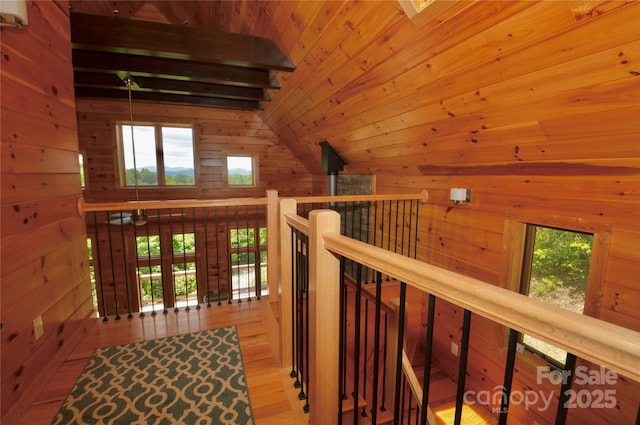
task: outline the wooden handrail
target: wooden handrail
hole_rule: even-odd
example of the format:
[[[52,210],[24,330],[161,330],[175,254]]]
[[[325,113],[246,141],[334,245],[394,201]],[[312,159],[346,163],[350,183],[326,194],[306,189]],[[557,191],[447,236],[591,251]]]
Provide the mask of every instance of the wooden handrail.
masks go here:
[[[286,214],[284,215],[286,222],[286,224],[292,228],[299,231],[305,235],[309,235],[309,220],[294,214]]]
[[[402,368],[408,384],[415,399],[419,407],[422,408],[422,404],[423,392],[421,385],[416,375],[412,365],[405,351],[406,350],[402,350]],[[429,425],[433,425],[437,424],[432,410],[428,404],[427,407],[427,422]]]
[[[300,204],[305,203],[354,202],[379,201],[384,201],[388,200],[392,201],[413,200],[418,200],[422,203],[426,203],[428,199],[428,193],[426,189],[417,194],[400,194],[378,195],[351,195],[329,196],[299,197],[291,198]]]
[[[351,259],[454,304],[508,327],[535,337],[574,354],[581,358],[606,367],[640,383],[640,333],[626,328],[538,301],[521,294],[468,277],[334,233],[324,233],[323,238],[325,248],[334,253]]]
[[[135,201],[94,202],[88,203],[82,198],[78,198],[78,213],[83,216],[85,212],[94,211],[106,211],[123,210],[146,209],[194,208],[236,206],[242,206],[267,205],[267,198],[237,198],[209,200],[193,199],[163,200]]]

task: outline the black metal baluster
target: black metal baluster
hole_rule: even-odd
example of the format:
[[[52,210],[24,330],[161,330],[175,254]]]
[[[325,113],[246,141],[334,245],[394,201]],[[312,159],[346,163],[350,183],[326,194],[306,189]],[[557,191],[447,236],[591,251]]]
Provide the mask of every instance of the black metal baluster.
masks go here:
[[[372,417],[371,422],[376,425],[377,417],[378,397],[379,375],[379,362],[380,340],[380,335],[381,291],[382,287],[381,282],[381,273],[377,271],[375,281],[376,286],[375,307],[375,315],[374,322],[375,326],[374,331],[374,342],[373,365],[372,401],[371,412]]]
[[[398,318],[397,323],[398,323],[396,355],[396,371],[395,394],[396,394],[394,406],[395,406],[394,413],[394,424],[398,425],[400,420],[400,400],[402,376],[403,376],[402,369],[402,359],[404,332],[405,314],[406,292],[406,284],[402,281],[400,284],[400,294],[398,314]]]
[[[563,379],[560,391],[556,416],[555,425],[565,425],[568,411],[567,403],[570,395],[575,369],[577,359],[575,355],[567,352],[565,366],[563,369]]]
[[[369,323],[368,314],[368,306],[369,302],[368,298],[365,298],[365,317],[364,324],[365,322],[364,335],[364,340],[363,363],[363,397],[365,401],[367,398],[367,378],[368,374],[367,371],[368,337],[368,329]],[[363,406],[362,408],[361,417],[367,417],[366,406]],[[359,264],[360,270],[363,266]]]
[[[507,425],[508,411],[512,385],[517,345],[518,333],[515,329],[510,329],[509,334],[508,349],[505,367],[504,381],[503,384],[498,425]]]
[[[399,201],[395,201],[395,222],[394,243],[394,253],[397,253],[398,247],[398,236],[399,216]]]
[[[383,385],[386,381],[386,375],[387,367],[386,369],[387,356],[388,334],[388,314],[386,311],[384,314],[384,342],[383,361],[383,365],[386,365],[383,369],[383,374],[382,381],[383,383],[382,390],[381,405],[380,409],[382,412],[386,411],[386,385]],[[380,276],[380,280],[377,284],[381,284],[381,274]]]
[[[208,212],[207,207],[204,207],[203,212],[203,219],[204,243],[205,249],[203,254],[205,258],[205,268],[206,290],[206,294],[207,308],[211,307],[211,292],[210,275],[209,252],[209,238],[207,220]]]
[[[305,404],[303,408],[305,413],[309,413],[309,378],[310,374],[309,361],[309,334],[310,336],[309,303],[309,257],[308,253],[309,245],[309,239],[307,235],[303,235],[304,246],[303,265],[303,280],[305,307],[305,366],[306,380],[303,376],[303,383],[306,390]]]
[[[414,254],[413,258],[416,259],[417,257],[418,237],[418,228],[419,210],[419,206],[420,202],[416,201],[415,231],[414,242]]]
[[[429,293],[428,304],[425,343],[425,357],[424,361],[425,367],[423,375],[423,393],[420,423],[423,425],[427,425],[427,418],[430,383],[430,372],[432,359],[434,327],[435,305],[436,297]]]
[[[297,292],[296,274],[297,256],[296,248],[297,246],[297,237],[296,230],[292,229],[290,244],[292,249],[291,274],[292,281],[290,282],[291,286],[291,325],[292,323],[291,339],[292,369],[290,373],[290,378],[296,378],[297,382],[297,369],[296,364],[297,356],[296,352],[297,342],[296,338],[297,334],[296,330],[297,320],[296,310]],[[283,282],[283,285],[289,283]]]
[[[458,377],[457,384],[456,405],[454,420],[454,425],[459,425],[461,422],[464,394],[465,390],[466,372],[468,355],[470,330],[471,312],[465,308],[464,312],[462,334],[460,354]]]
[[[354,313],[354,351],[353,355],[354,359],[354,372],[353,381],[354,387],[352,395],[354,399],[353,413],[353,421],[354,425],[357,425],[358,421],[358,417],[357,412],[359,408],[358,401],[359,403],[359,385],[360,381],[359,372],[360,346],[361,310],[361,301],[362,297],[361,292],[362,288],[361,275],[361,265],[358,264],[356,275],[355,308]]]
[[[406,200],[402,200],[402,209],[401,238],[401,247],[400,251],[401,255],[404,255],[405,236],[405,232],[406,210]],[[408,258],[410,251],[410,247],[408,247],[407,256]]]

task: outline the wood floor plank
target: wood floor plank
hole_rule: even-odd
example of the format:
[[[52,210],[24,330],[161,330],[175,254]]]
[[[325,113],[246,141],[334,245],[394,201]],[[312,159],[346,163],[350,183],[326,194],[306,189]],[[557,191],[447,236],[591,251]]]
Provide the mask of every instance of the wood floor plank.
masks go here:
[[[246,373],[248,389],[252,404],[256,425],[295,425],[308,423],[307,416],[302,411],[301,404],[295,400],[293,395],[295,391],[288,381],[288,372],[280,369],[272,353],[266,330],[259,311],[259,300],[198,309],[193,308],[189,311],[170,312],[165,315],[161,312],[154,316],[147,314],[143,319],[136,316],[130,319],[124,318],[117,320],[111,318],[106,322],[96,318],[90,327],[86,337],[79,344],[43,389],[18,425],[48,425],[56,413],[96,348],[159,338],[209,329],[235,325],[237,329]]]

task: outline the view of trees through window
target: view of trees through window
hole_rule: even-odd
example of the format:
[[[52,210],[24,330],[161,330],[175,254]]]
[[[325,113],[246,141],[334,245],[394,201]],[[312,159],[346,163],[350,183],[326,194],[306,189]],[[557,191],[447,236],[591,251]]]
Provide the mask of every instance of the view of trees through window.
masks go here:
[[[136,241],[138,258],[140,263],[151,263],[151,265],[138,266],[138,270],[143,310],[149,309],[152,305],[156,308],[162,308],[163,293],[162,278],[162,268],[160,264],[161,245],[159,235],[137,236]],[[196,267],[193,261],[182,262],[186,254],[195,253],[195,238],[193,233],[186,234],[173,234],[172,239],[173,258],[172,269],[172,279],[177,305],[196,304],[197,300]]]
[[[540,226],[528,225],[521,291],[524,295],[579,313],[583,313],[589,273],[593,240],[593,235],[585,233]],[[564,365],[566,361],[566,352],[528,335],[522,335],[522,342],[526,347],[543,356],[556,365]]]
[[[230,229],[229,235],[231,250],[230,261],[232,273],[231,280],[234,296],[254,296],[256,292],[256,282],[260,282],[260,294],[263,295],[267,293],[267,228],[259,228],[257,232],[255,228],[242,228],[240,229]]]

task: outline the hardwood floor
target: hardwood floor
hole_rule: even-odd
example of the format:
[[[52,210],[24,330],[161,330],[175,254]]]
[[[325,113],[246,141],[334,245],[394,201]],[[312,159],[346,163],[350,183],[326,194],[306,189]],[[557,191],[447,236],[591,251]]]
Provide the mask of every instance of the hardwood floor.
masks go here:
[[[302,412],[302,403],[297,400],[297,391],[293,387],[287,370],[279,368],[271,349],[260,311],[260,303],[269,303],[264,299],[260,301],[245,302],[186,311],[182,309],[177,313],[159,314],[154,317],[148,314],[143,318],[136,317],[129,319],[103,321],[99,318],[91,323],[86,336],[41,391],[19,423],[21,425],[34,425],[49,424],[86,364],[96,347],[116,345],[233,325],[237,327],[251,401],[256,425],[295,425],[308,423],[308,416]]]

